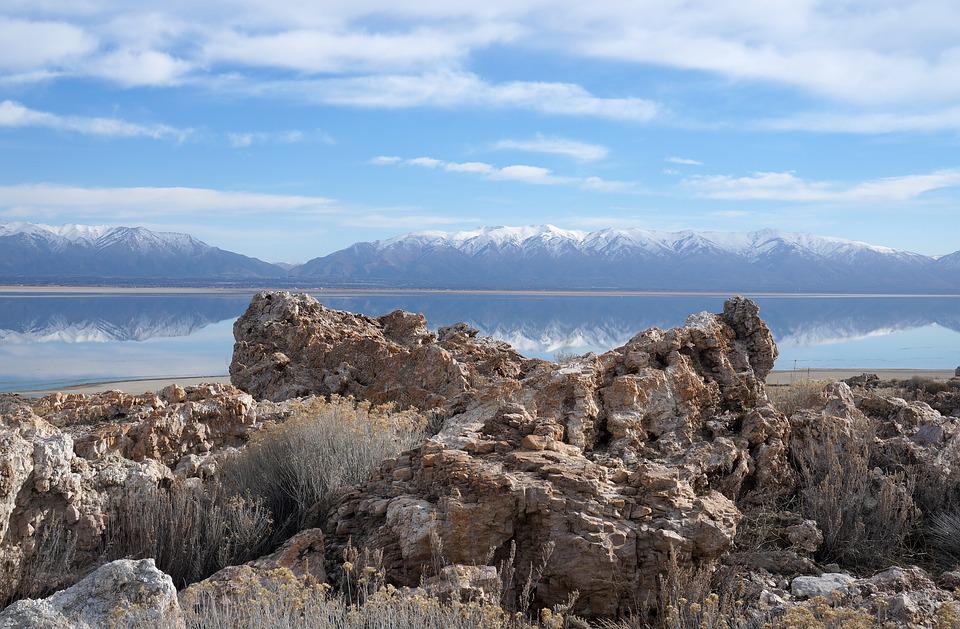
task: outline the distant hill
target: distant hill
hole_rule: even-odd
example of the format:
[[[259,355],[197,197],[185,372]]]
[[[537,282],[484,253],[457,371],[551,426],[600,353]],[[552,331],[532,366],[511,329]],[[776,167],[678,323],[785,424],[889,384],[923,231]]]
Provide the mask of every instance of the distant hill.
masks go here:
[[[162,280],[188,281],[207,280],[252,280],[285,277],[286,270],[261,260],[213,247],[186,234],[169,232],[156,232],[140,227],[115,227],[76,225],[54,226],[26,223],[0,224],[0,280],[7,282],[48,279],[69,283],[73,280],[90,279],[99,281]]]
[[[359,243],[326,256],[316,258],[290,271],[292,277],[330,285],[418,287],[425,288],[686,290],[809,292],[853,292],[960,293],[960,252],[939,259],[850,240],[768,230],[741,233],[684,231],[664,232],[639,229],[607,229],[591,232],[565,230],[546,225],[526,227],[487,227],[470,231],[414,233],[386,240]]]

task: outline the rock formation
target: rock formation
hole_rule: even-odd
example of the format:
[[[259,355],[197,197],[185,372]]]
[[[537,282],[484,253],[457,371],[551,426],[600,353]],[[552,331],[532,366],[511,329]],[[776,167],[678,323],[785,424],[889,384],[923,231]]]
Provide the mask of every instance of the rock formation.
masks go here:
[[[307,296],[261,292],[235,326],[236,348],[231,373],[235,384],[257,396],[278,400],[295,395],[340,393],[377,401],[437,409],[447,415],[441,432],[418,449],[385,463],[375,477],[343,498],[325,525],[331,558],[351,539],[355,545],[383,549],[388,577],[410,587],[429,575],[432,558],[439,554],[452,564],[479,565],[514,557],[515,567],[523,574],[548,550],[550,555],[536,594],[540,603],[552,605],[579,591],[578,611],[593,615],[612,615],[655,593],[658,573],[671,554],[687,565],[717,560],[730,546],[741,514],[733,501],[757,501],[781,494],[792,487],[784,440],[786,421],[768,402],[762,384],[776,357],[776,347],[753,302],[739,298],[728,301],[722,314],[691,315],[685,326],[670,330],[650,329],[602,356],[586,355],[563,365],[524,359],[506,345],[482,338],[464,325],[429,333],[422,316],[399,312],[375,319],[329,310]]]
[[[290,404],[280,405],[269,402],[255,402],[251,396],[231,386],[209,385],[189,388],[169,387],[158,394],[134,396],[114,391],[95,395],[57,394],[31,401],[8,395],[0,398],[0,601],[6,596],[5,587],[17,580],[23,557],[51,550],[38,545],[48,526],[54,535],[71,540],[79,557],[95,551],[106,522],[107,503],[115,496],[135,496],[173,477],[175,471],[186,476],[203,474],[203,463],[218,448],[240,445],[265,422],[281,420],[289,414]],[[64,565],[54,576],[70,584],[71,572]]]

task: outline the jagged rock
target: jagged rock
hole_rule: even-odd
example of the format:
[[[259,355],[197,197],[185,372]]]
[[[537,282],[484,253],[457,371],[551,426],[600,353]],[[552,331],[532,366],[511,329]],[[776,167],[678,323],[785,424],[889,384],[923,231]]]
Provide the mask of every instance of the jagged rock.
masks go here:
[[[829,599],[834,592],[842,595],[848,593],[852,584],[856,582],[855,578],[847,574],[841,573],[825,573],[819,576],[800,576],[793,579],[791,583],[791,594],[798,598],[811,598],[821,596]]]
[[[118,560],[102,566],[75,585],[41,600],[20,600],[0,613],[0,628],[15,628],[32,627],[56,629],[98,629],[102,627],[143,627],[161,629],[185,627],[176,590],[170,577],[157,569],[152,559],[138,560]]]
[[[517,376],[531,363],[502,343],[476,337],[467,327],[445,329],[440,342],[428,329],[422,315],[399,311],[375,318],[328,309],[307,295],[284,292],[261,292],[255,296],[247,310],[234,324],[235,345],[230,370],[231,382],[259,399],[282,400],[311,394],[352,396],[377,402],[394,402],[401,408],[412,406],[422,409],[442,407],[466,392],[479,386],[491,376]]]
[[[266,422],[283,420],[298,403],[255,402],[251,396],[231,386],[207,385],[187,388],[169,387],[160,393],[135,396],[114,392],[92,395],[56,394],[32,401],[7,395],[0,399],[0,600],[7,595],[7,588],[17,580],[23,560],[35,553],[50,552],[36,544],[46,526],[62,527],[60,534],[76,541],[77,559],[91,559],[106,523],[107,506],[114,497],[134,497],[173,477],[170,467],[183,463],[178,469],[182,476],[205,476],[215,473],[218,454],[243,443]],[[69,585],[72,574],[67,565],[54,576]]]
[[[565,601],[573,591],[579,592],[578,612],[609,616],[655,593],[658,575],[670,556],[683,565],[719,558],[731,544],[740,514],[733,500],[760,501],[791,490],[794,479],[785,458],[786,419],[767,402],[763,382],[776,356],[776,347],[753,302],[739,298],[728,301],[721,315],[694,314],[681,329],[645,331],[610,353],[580,357],[564,365],[523,359],[505,344],[481,338],[468,326],[451,326],[432,336],[421,316],[398,312],[376,319],[326,309],[308,296],[261,292],[235,326],[237,340],[231,371],[234,383],[256,396],[277,400],[306,393],[351,394],[361,399],[440,409],[448,416],[439,434],[414,451],[384,463],[375,477],[340,500],[327,522],[328,558],[338,557],[349,539],[357,546],[383,549],[388,578],[410,587],[431,576],[432,555],[439,552],[452,564],[481,566],[506,559],[515,545],[515,566],[521,575],[551,550],[536,596],[546,606]]]

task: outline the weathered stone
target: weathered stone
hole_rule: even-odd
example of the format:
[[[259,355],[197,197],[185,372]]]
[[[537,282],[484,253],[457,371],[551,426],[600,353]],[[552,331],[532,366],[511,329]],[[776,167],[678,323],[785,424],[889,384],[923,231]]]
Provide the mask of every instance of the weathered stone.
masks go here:
[[[791,593],[794,597],[803,598],[810,598],[819,596],[829,598],[835,592],[841,595],[847,594],[852,584],[856,582],[855,578],[847,574],[841,573],[825,573],[819,576],[802,576],[794,578],[791,583]]]
[[[34,627],[56,629],[98,629],[104,627],[140,627],[161,629],[185,627],[176,590],[170,577],[157,569],[152,559],[115,561],[102,566],[75,585],[41,600],[20,600],[0,613],[0,628],[12,628]]]

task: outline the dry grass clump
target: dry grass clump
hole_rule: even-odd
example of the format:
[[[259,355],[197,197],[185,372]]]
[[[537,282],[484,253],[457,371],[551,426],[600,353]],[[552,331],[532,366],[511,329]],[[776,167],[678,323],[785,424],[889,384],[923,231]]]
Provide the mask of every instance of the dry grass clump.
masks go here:
[[[229,492],[263,502],[272,514],[277,539],[284,539],[297,530],[304,528],[310,519],[319,519],[344,488],[366,481],[383,460],[420,444],[425,438],[426,420],[414,411],[396,412],[391,405],[377,406],[335,396],[328,402],[317,399],[302,402],[290,420],[262,429],[239,454],[225,462],[220,476]]]
[[[197,629],[406,629],[414,627],[428,629],[581,629],[589,626],[567,614],[563,608],[541,610],[538,620],[529,620],[521,614],[507,612],[495,603],[479,601],[462,602],[457,600],[444,601],[418,591],[403,592],[389,585],[368,588],[361,602],[343,593],[333,594],[328,585],[309,583],[299,580],[286,570],[281,569],[272,572],[269,579],[260,578],[231,584],[231,596],[223,597],[212,587],[202,584],[189,591],[189,600],[183,601],[186,614],[187,627]]]
[[[769,399],[780,411],[789,417],[801,410],[816,408],[822,404],[824,390],[831,381],[827,380],[802,380],[786,385],[770,385],[766,387]]]
[[[219,487],[202,488],[175,482],[170,488],[154,488],[129,495],[120,496],[108,505],[107,524],[102,538],[101,555],[106,560],[126,558],[154,558],[158,568],[170,575],[177,586],[181,587],[205,578],[224,567],[252,560],[266,551],[271,531],[271,515],[262,503],[226,493]]]
[[[823,561],[834,561],[850,567],[880,568],[907,554],[906,540],[916,527],[920,514],[912,499],[913,478],[901,472],[889,474],[870,466],[874,432],[872,425],[865,425],[847,432],[836,428],[824,427],[820,439],[806,439],[801,446],[794,448],[793,455],[801,477],[800,507],[804,516],[816,521],[824,536],[820,557]]]

